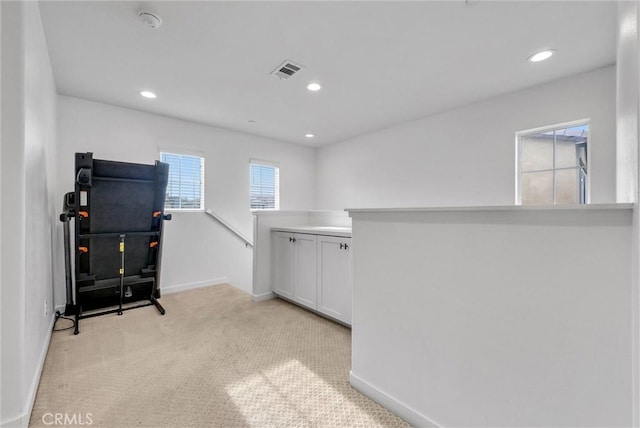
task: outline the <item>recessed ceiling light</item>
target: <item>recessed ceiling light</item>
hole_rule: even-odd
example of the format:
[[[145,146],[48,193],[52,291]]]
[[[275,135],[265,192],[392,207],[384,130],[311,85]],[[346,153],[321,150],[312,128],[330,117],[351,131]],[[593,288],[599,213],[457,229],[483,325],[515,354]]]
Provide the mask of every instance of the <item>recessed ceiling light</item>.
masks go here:
[[[144,97],[147,98],[153,99],[157,97],[155,93],[152,92],[147,90],[142,90],[144,91],[139,91],[139,94]]]
[[[539,62],[548,59],[556,53],[556,51],[552,49],[548,49],[541,51],[534,54],[527,59],[531,62]]]
[[[313,134],[309,133],[304,136],[307,138],[313,138],[316,136]]]
[[[318,91],[322,88],[320,84],[316,82],[312,82],[307,85],[307,89],[314,92]]]

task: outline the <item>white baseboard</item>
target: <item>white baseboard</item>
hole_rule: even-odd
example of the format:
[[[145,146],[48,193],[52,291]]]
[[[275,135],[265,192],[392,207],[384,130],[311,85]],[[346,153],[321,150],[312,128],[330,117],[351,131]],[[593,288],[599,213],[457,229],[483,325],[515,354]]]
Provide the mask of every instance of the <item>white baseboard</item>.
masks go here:
[[[28,427],[36,396],[44,364],[49,347],[56,318],[55,313],[53,313],[49,324],[48,334],[39,355],[38,364],[32,380],[30,388],[27,396],[26,403],[27,407],[20,417],[20,418],[2,425],[4,427],[20,426],[24,428]]]
[[[415,427],[431,427],[438,428],[442,426],[423,415],[362,379],[350,371],[350,385],[366,396],[395,414],[406,420],[409,424]]]
[[[23,424],[22,420],[24,419],[24,415],[21,415],[13,419],[2,422],[0,422],[0,427],[3,428],[22,428],[27,425],[21,425]]]
[[[181,284],[164,287],[160,289],[162,295],[167,294],[171,294],[189,290],[194,289],[217,285],[229,283],[228,277],[222,277],[220,278],[212,279],[208,280],[195,282],[191,283]]]
[[[256,295],[257,294],[252,294],[252,301],[257,303],[260,302],[272,299],[273,299],[277,296],[272,292],[266,292],[268,293],[264,293]]]

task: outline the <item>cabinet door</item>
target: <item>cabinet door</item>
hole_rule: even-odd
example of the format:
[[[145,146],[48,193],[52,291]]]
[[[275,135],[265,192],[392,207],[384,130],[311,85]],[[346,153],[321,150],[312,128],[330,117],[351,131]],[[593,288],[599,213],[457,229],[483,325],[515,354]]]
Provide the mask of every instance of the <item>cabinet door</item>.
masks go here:
[[[317,279],[316,264],[316,247],[317,243],[316,236],[303,234],[295,234],[294,238],[295,256],[294,293],[294,300],[299,303],[316,310],[317,288],[316,283]]]
[[[294,269],[294,256],[293,233],[273,232],[272,239],[272,253],[273,259],[272,268],[273,290],[278,294],[288,298],[293,298],[293,291],[294,281],[293,277]]]
[[[351,238],[318,236],[318,259],[317,263],[318,275],[318,311],[350,325],[352,310],[352,282],[351,259]]]

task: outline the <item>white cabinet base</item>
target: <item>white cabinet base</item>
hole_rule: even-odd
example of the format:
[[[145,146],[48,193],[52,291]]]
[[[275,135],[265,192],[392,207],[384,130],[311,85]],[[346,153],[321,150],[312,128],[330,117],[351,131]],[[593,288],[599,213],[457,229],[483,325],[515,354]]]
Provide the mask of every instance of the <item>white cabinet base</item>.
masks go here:
[[[345,323],[351,324],[352,306],[351,239],[347,238],[326,236],[318,236],[317,261],[317,311],[330,316]]]
[[[293,298],[293,290],[294,280],[293,276],[294,266],[294,249],[291,244],[292,234],[282,233],[273,233],[272,241],[273,249],[272,253],[274,258],[273,261],[273,274],[272,283],[274,292],[281,296],[289,298]]]
[[[352,290],[351,257],[351,238],[313,234],[297,233],[273,230],[273,249],[273,292],[280,297],[344,324],[350,326],[351,322]]]
[[[316,252],[317,244],[316,236],[310,235],[295,234],[293,243],[295,255],[294,282],[294,289],[293,300],[301,304],[310,308],[315,309],[317,296],[316,288]]]

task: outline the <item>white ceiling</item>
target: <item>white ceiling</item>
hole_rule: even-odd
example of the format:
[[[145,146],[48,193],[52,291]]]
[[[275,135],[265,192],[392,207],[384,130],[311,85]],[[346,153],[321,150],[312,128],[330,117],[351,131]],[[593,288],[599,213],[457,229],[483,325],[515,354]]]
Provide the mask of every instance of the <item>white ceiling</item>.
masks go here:
[[[374,1],[276,2],[272,1],[128,2],[100,1],[40,2],[41,14],[59,93],[218,126],[296,143],[317,146],[332,143],[493,96],[614,63],[615,57],[616,3],[586,1],[500,2],[462,1]],[[269,74],[285,59],[300,63],[306,67],[289,80],[279,80]],[[163,25],[155,31],[144,27],[136,18],[141,9],[161,16]],[[548,61],[533,64],[525,59],[540,48],[555,48],[559,53]],[[152,89],[159,97],[153,101],[141,98],[137,92],[142,89]],[[305,90],[309,81],[320,81],[324,88],[315,94]],[[317,136],[312,141],[303,137],[309,131]]]

